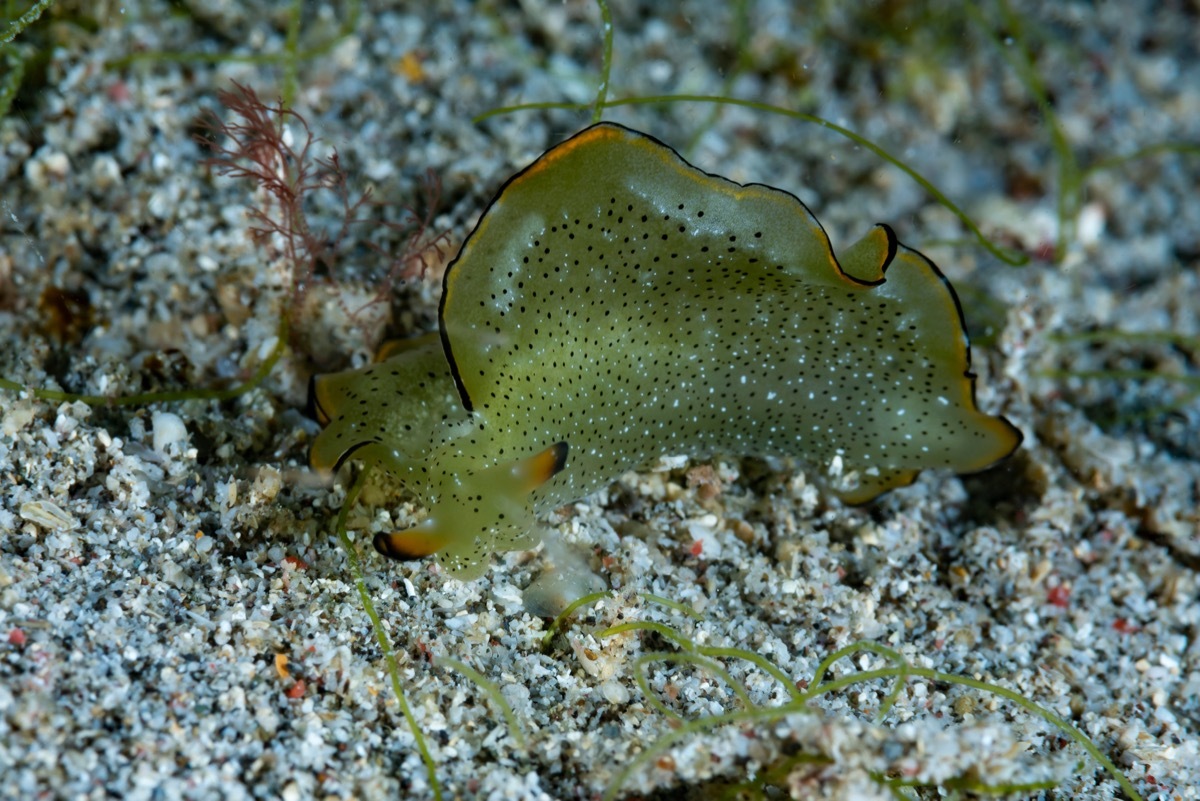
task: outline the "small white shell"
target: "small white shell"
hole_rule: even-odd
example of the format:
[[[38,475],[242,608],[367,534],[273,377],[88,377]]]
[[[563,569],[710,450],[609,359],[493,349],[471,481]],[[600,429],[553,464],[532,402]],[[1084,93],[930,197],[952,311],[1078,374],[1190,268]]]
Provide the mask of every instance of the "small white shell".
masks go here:
[[[153,449],[162,453],[166,453],[169,446],[175,443],[187,444],[188,438],[188,432],[185,424],[179,416],[172,413],[155,411],[152,416],[152,439]]]
[[[78,521],[69,513],[51,501],[36,501],[23,503],[18,510],[21,518],[44,529],[55,531],[64,531],[72,529],[78,526]]]

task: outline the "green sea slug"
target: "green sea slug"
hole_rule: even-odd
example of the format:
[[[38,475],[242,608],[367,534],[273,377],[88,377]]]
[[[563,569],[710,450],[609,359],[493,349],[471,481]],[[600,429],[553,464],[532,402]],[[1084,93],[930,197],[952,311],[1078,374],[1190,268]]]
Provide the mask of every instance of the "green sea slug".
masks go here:
[[[981,471],[1013,452],[1022,436],[1006,419],[978,411],[962,315],[952,288],[934,265],[880,224],[836,258],[826,234],[808,209],[793,195],[764,185],[742,185],[699,171],[658,140],[618,125],[601,122],[551,149],[504,186],[445,273],[438,332],[390,348],[383,359],[365,368],[315,378],[311,402],[325,428],[312,443],[311,463],[331,471],[351,457],[383,468],[415,493],[429,513],[415,528],[375,537],[376,550],[393,558],[413,558],[434,553],[452,576],[466,580],[481,575],[492,552],[533,547],[536,516],[588,495],[624,473],[672,454],[704,456],[717,453],[790,456],[812,465],[832,493],[853,504],[910,483],[922,468]]]

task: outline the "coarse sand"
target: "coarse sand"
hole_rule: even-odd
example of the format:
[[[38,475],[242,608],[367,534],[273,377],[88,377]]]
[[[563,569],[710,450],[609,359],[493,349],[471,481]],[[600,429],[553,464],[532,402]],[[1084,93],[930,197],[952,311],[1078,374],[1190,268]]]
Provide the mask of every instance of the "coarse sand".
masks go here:
[[[811,685],[821,660],[854,643],[885,645],[913,667],[1008,688],[1079,727],[1147,799],[1200,799],[1200,203],[1200,41],[1194,8],[1135,1],[1108,4],[688,2],[611,2],[615,54],[608,95],[725,94],[820,116],[872,140],[932,182],[1001,248],[1032,257],[1024,267],[1005,265],[921,184],[870,150],[813,123],[743,107],[684,102],[611,107],[603,115],[667,141],[702,169],[795,192],[843,248],[880,221],[935,261],[957,288],[971,332],[980,406],[1017,424],[1026,442],[1004,465],[970,478],[932,472],[864,507],[842,507],[800,466],[727,454],[710,461],[672,458],[550,516],[541,549],[500,555],[480,581],[457,583],[425,562],[391,563],[370,550],[371,538],[420,514],[407,497],[373,484],[347,517],[371,598],[396,649],[399,678],[447,799],[588,799],[600,797],[714,798],[741,785],[745,798],[895,799],[1007,786],[1017,798],[1111,799],[1123,793],[1095,759],[1042,717],[995,693],[913,675],[900,685],[869,679],[819,695],[800,712],[769,714]],[[302,413],[310,375],[363,363],[381,339],[435,329],[440,271],[505,178],[590,121],[590,111],[543,109],[472,118],[504,104],[595,99],[604,43],[599,5],[581,0],[395,3],[63,2],[0,51],[0,74],[25,65],[20,94],[0,125],[0,376],[25,386],[113,396],[187,387],[230,387],[255,372],[272,351],[285,310],[294,324],[288,350],[260,387],[235,398],[109,406],[0,393],[0,798],[432,798],[433,788],[333,527],[352,470],[333,483],[307,468],[306,448],[319,427]],[[194,135],[236,80],[272,101],[284,94],[318,138],[312,157],[337,155],[352,193],[372,188],[371,202],[303,286],[283,241],[251,234],[266,197],[255,183],[215,174]],[[388,255],[405,253],[404,208],[433,215],[421,252],[426,269],[387,286]],[[335,193],[323,191],[304,206],[317,235],[333,241],[342,215]],[[860,651],[833,664],[826,681],[897,665],[884,652]],[[579,610],[543,648],[549,621],[569,600],[599,589],[610,595]],[[498,702],[453,662],[478,670],[510,705],[523,741],[504,722]],[[1127,163],[1105,162],[1164,142],[1172,145]],[[744,710],[730,725],[683,723]],[[750,651],[763,664],[701,648]]]

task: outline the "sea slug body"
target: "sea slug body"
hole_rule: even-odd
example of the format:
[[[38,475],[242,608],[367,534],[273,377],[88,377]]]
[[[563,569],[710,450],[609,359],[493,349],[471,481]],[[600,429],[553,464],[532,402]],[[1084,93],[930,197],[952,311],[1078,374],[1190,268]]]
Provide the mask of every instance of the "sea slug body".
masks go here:
[[[379,552],[406,559],[435,553],[451,575],[465,580],[481,575],[492,552],[533,546],[536,516],[599,490],[623,473],[671,454],[789,455],[816,467],[838,497],[855,504],[911,482],[923,468],[980,471],[1012,453],[1022,436],[1006,419],[978,411],[962,314],[952,289],[934,265],[879,224],[837,258],[823,229],[802,202],[784,191],[760,185],[741,185],[696,169],[660,141],[618,125],[601,122],[551,149],[504,186],[445,273],[439,332],[409,341],[364,369],[315,378],[311,401],[326,429],[314,440],[310,460],[317,469],[333,470],[350,457],[381,466],[412,490],[429,512],[413,529],[375,537]]]

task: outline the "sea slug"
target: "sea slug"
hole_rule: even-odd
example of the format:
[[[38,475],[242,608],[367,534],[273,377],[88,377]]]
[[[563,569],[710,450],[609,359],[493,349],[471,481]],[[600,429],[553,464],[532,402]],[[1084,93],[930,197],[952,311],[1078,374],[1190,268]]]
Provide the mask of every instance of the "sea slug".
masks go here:
[[[793,194],[762,185],[742,185],[704,173],[659,141],[616,124],[600,123],[555,146],[504,185],[445,273],[438,332],[399,344],[367,368],[314,378],[310,400],[325,428],[312,443],[311,463],[329,471],[351,458],[381,466],[413,491],[429,512],[413,529],[376,536],[375,547],[388,557],[413,558],[435,553],[450,575],[466,580],[482,574],[492,552],[534,546],[536,516],[597,491],[622,474],[670,454],[781,455],[808,462],[835,495],[855,504],[911,482],[923,468],[981,471],[1014,452],[1022,436],[1007,420],[978,410],[962,313],[950,284],[926,257],[898,243],[890,227],[878,225],[837,257],[817,220]]]

